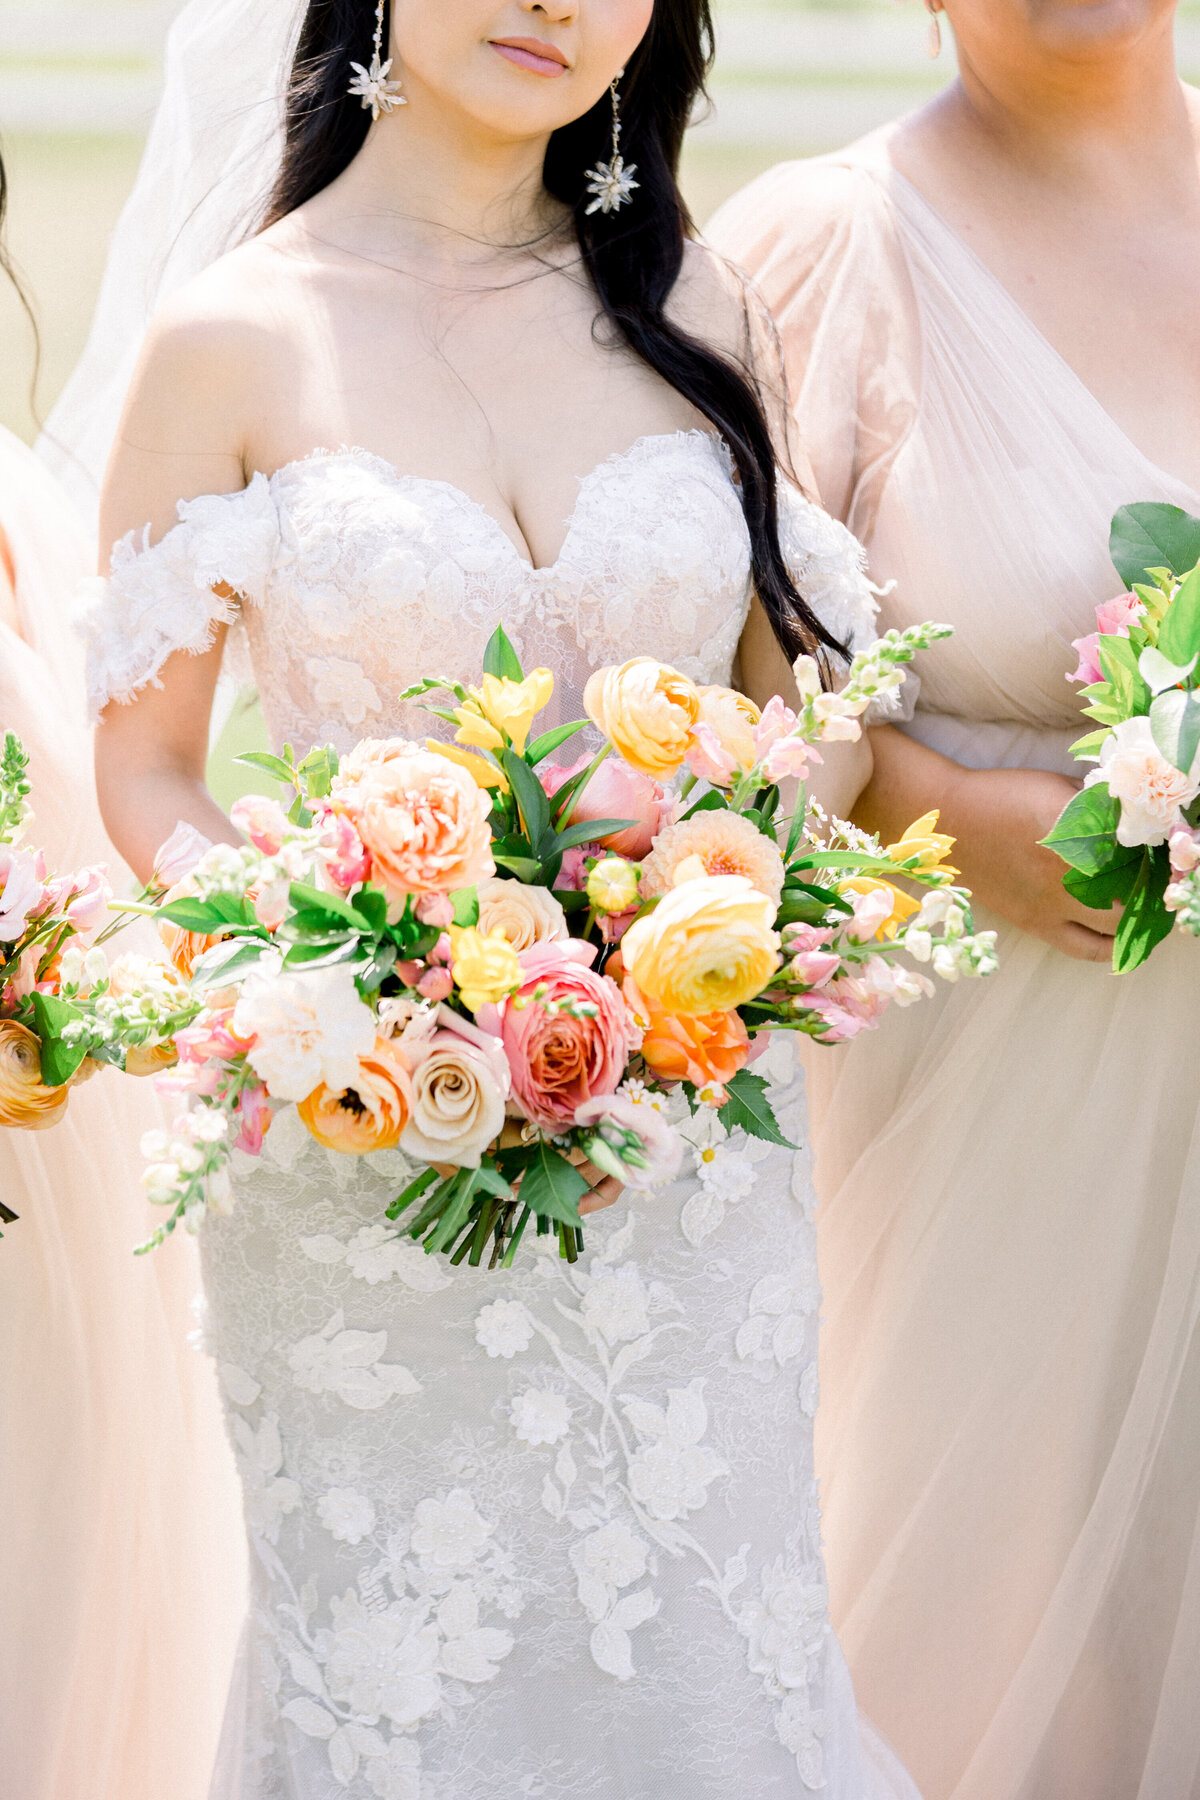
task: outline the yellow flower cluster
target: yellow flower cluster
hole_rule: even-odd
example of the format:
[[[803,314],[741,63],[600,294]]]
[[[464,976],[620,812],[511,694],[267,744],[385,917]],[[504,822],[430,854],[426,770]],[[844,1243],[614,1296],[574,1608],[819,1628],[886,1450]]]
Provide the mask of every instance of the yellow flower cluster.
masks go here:
[[[539,668],[520,682],[504,677],[485,674],[480,685],[469,689],[470,699],[454,712],[459,728],[455,735],[458,743],[496,753],[510,746],[519,755],[524,754],[533,717],[547,705],[554,692],[554,677],[549,669]]]
[[[497,1004],[518,989],[521,979],[521,968],[516,951],[501,928],[485,934],[476,927],[450,927],[454,979],[464,1005],[473,1013],[485,1004]]]

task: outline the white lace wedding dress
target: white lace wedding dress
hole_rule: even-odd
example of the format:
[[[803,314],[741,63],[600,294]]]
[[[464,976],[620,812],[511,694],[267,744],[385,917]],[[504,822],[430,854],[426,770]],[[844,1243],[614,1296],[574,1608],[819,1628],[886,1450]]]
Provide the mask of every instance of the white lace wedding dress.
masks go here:
[[[210,1331],[242,1471],[255,1570],[251,1613],[213,1800],[779,1800],[818,1791],[833,1800],[915,1795],[906,1777],[861,1725],[828,1614],[812,1453],[818,1306],[809,1158],[696,1125],[686,1174],[668,1189],[620,1203],[587,1223],[585,1255],[574,1268],[531,1239],[508,1274],[451,1267],[391,1231],[382,1214],[409,1174],[398,1152],[351,1160],[318,1149],[291,1111],[276,1119],[260,1162],[241,1159],[234,1216],[210,1220],[203,1235]],[[557,716],[572,717],[591,669],[649,651],[700,681],[728,681],[748,602],[748,540],[726,453],[712,436],[694,432],[644,439],[584,481],[559,560],[535,571],[482,508],[446,483],[403,476],[361,450],[321,452],[231,496],[192,500],[160,544],[125,542],[92,619],[93,701],[131,697],[176,649],[206,647],[217,618],[240,615],[273,739],[298,745],[428,729],[428,717],[395,698],[420,671],[475,675],[488,636],[501,618],[525,662],[558,672]],[[854,538],[798,496],[786,505],[785,546],[801,586],[839,634],[869,636],[875,609]],[[768,1054],[783,1128],[804,1144],[806,1104],[790,1043]],[[235,609],[211,591],[224,581],[243,598]]]

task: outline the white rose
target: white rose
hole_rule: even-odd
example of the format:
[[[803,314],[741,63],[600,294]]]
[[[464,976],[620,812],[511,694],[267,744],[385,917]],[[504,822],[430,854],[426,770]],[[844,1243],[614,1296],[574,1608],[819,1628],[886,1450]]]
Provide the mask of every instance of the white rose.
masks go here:
[[[441,1027],[428,1036],[413,1034],[402,1042],[416,1044],[420,1058],[413,1071],[410,1118],[400,1138],[400,1148],[416,1161],[477,1168],[488,1145],[497,1137],[505,1121],[505,1107],[512,1080],[501,1042],[444,1008],[438,1013]]]
[[[300,1102],[323,1083],[335,1093],[353,1085],[359,1071],[359,1059],[374,1049],[375,1016],[359,995],[351,974],[343,965],[327,969],[284,973],[278,966],[272,973],[251,975],[242,985],[233,1020],[234,1032],[255,1041],[247,1059],[275,1099]]]
[[[566,916],[558,899],[546,888],[526,885],[518,881],[492,877],[478,886],[479,914],[479,930],[486,935],[499,929],[518,952],[540,943],[568,940],[569,934]]]
[[[1148,717],[1141,716],[1118,723],[1100,751],[1099,768],[1089,775],[1086,786],[1102,780],[1121,807],[1117,841],[1127,847],[1162,845],[1180,820],[1182,811],[1200,792],[1195,766],[1187,774],[1175,768],[1162,754],[1155,743]]]

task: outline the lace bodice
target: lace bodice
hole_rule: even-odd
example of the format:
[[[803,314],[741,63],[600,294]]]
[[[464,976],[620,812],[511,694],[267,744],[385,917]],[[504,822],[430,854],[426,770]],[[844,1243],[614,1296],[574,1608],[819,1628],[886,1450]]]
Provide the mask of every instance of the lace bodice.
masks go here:
[[[526,667],[550,666],[559,681],[549,725],[581,714],[581,692],[593,668],[652,652],[699,682],[729,682],[749,603],[750,545],[727,450],[711,433],[693,431],[644,438],[585,477],[556,562],[536,570],[481,505],[449,483],[406,475],[363,449],[322,450],[228,496],[205,496],[179,504],[179,523],[156,544],[130,533],[115,549],[110,580],[97,584],[87,619],[90,700],[95,713],[157,681],[170,654],[208,650],[221,621],[244,631],[270,734],[276,744],[330,742],[343,751],[363,736],[428,732],[428,717],[397,697],[422,672],[475,676],[494,625],[502,620]],[[853,644],[870,635],[876,609],[857,542],[820,509],[788,489],[782,508],[784,550],[801,590],[836,633]]]

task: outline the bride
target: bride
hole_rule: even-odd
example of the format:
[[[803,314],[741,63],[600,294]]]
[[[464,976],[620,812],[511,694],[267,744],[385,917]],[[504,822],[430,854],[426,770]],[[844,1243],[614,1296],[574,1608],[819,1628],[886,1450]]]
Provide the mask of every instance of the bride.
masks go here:
[[[299,14],[265,226],[176,292],[152,322],[130,392],[103,496],[102,541],[117,545],[90,627],[101,797],[112,836],[139,873],[181,817],[215,840],[236,837],[202,785],[210,709],[226,645],[244,637],[276,744],[426,733],[427,719],[398,697],[424,668],[470,676],[501,617],[526,662],[552,665],[566,718],[593,667],[650,651],[702,682],[740,681],[762,699],[785,684],[797,649],[869,636],[874,607],[855,540],[778,477],[749,305],[719,264],[692,241],[674,177],[680,142],[706,68],[707,0],[379,0],[312,0]],[[404,1170],[399,1154],[333,1158],[279,1117],[261,1160],[240,1170],[234,1212],[204,1230],[210,1341],[221,1368],[254,1554],[254,1594],[213,1793],[216,1800],[571,1800],[911,1796],[911,1783],[861,1725],[828,1615],[812,1457],[818,1295],[807,1157],[695,1128],[694,1172],[637,1205],[597,1177],[587,1255],[574,1269],[532,1248],[508,1274],[448,1268],[375,1223]],[[782,1118],[803,1142],[804,1092],[787,1042],[769,1056]],[[269,33],[241,45],[269,87]],[[848,800],[865,772],[850,761],[838,774]]]

